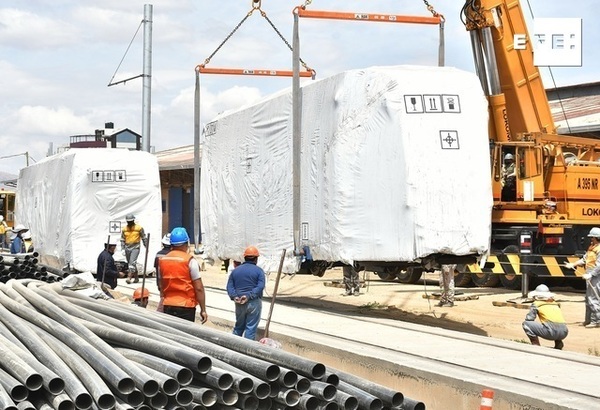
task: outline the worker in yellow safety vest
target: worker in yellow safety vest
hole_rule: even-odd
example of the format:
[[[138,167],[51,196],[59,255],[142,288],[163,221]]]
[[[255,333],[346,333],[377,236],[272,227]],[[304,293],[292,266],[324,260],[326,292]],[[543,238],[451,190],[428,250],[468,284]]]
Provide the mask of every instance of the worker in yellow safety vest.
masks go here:
[[[132,281],[135,283],[139,282],[138,274],[137,261],[140,252],[141,244],[142,242],[146,248],[148,247],[147,238],[143,228],[141,225],[135,223],[135,216],[132,214],[127,214],[126,219],[127,225],[122,229],[121,242],[122,251],[126,259],[128,266],[128,277],[126,281],[129,285]]]
[[[564,345],[563,341],[568,334],[568,329],[559,304],[555,300],[555,296],[546,285],[541,284],[533,291],[529,293],[529,297],[534,299],[529,311],[522,325],[525,332],[529,338],[532,345],[540,345],[539,338],[555,341],[555,349],[562,350]],[[535,321],[539,316],[540,322]]]

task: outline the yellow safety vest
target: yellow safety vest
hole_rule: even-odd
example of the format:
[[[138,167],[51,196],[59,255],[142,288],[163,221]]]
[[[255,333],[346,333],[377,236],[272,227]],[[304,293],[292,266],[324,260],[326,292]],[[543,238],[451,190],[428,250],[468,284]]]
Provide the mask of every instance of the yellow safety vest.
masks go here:
[[[131,228],[127,224],[123,229],[122,233],[126,245],[138,244],[141,240],[141,232],[142,228],[139,224],[134,224]]]
[[[538,311],[538,315],[541,322],[566,323],[564,317],[560,308],[560,304],[556,302],[540,301],[534,301],[533,304],[537,306]]]

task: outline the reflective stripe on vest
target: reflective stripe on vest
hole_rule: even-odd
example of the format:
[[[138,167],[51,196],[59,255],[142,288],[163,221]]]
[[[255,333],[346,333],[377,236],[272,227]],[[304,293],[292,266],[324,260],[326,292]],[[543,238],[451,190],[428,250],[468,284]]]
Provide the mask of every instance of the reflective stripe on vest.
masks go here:
[[[192,256],[185,252],[177,250],[173,250],[158,260],[159,264],[161,283],[161,287],[164,297],[163,304],[166,306],[195,307],[197,304],[195,290],[190,276],[189,263]]]
[[[135,224],[131,229],[128,225],[123,228],[123,234],[125,242],[128,245],[140,243],[141,239],[141,237],[140,233],[142,229],[141,225]]]

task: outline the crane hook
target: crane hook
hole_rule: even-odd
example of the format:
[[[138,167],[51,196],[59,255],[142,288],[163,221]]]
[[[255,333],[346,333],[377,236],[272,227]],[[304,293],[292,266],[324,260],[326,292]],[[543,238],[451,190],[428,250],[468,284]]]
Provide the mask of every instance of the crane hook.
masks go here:
[[[255,10],[260,10],[261,6],[261,0],[252,0],[252,9]]]

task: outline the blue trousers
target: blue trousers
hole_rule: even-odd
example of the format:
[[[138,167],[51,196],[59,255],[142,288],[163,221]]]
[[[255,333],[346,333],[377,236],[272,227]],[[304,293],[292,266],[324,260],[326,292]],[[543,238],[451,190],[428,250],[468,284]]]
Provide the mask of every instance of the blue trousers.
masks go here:
[[[260,298],[249,300],[244,304],[235,304],[235,308],[236,322],[233,331],[234,335],[243,336],[248,339],[255,340],[257,328],[261,318],[262,304],[262,299]]]

